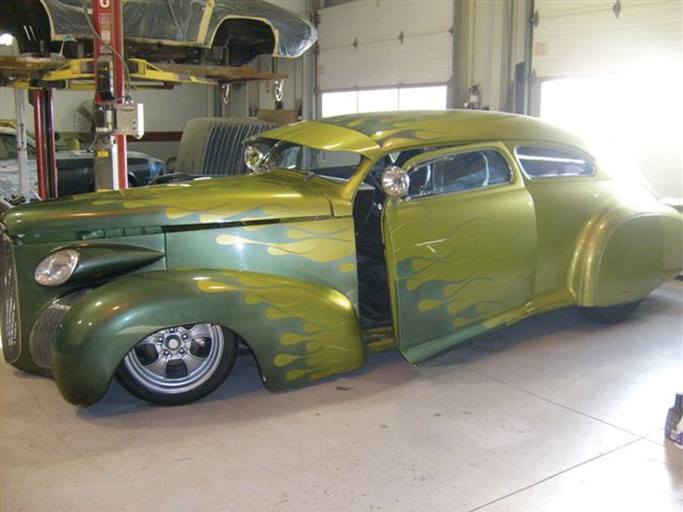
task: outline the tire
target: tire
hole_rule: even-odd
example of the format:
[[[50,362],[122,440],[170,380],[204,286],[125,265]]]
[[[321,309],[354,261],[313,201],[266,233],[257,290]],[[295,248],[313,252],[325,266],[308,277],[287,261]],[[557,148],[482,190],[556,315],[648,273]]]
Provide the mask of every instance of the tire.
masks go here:
[[[124,358],[117,370],[117,378],[130,393],[148,402],[159,405],[181,405],[201,399],[215,390],[229,375],[235,363],[238,343],[236,334],[217,325],[206,323],[171,327],[156,332],[141,340]]]
[[[607,324],[612,324],[621,322],[625,320],[633,314],[639,305],[641,301],[636,301],[634,302],[618,305],[603,307],[581,307],[580,310],[584,316],[598,323]]]

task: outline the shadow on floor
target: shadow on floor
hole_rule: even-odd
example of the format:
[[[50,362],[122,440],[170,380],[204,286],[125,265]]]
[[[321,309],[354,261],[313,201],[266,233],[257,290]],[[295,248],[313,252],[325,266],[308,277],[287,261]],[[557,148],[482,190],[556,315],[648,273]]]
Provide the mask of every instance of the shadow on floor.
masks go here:
[[[193,417],[205,423],[209,417],[220,423],[288,414],[329,404],[357,400],[407,383],[414,379],[430,378],[439,373],[417,374],[396,350],[369,356],[366,365],[359,370],[287,391],[275,393],[268,392],[262,385],[258,368],[251,354],[240,355],[231,376],[209,397],[189,405],[174,407],[151,406],[131,396],[115,380],[102,401],[89,408],[78,408],[76,414],[86,422],[105,423],[110,420],[119,427],[134,427],[138,419],[147,422],[154,418],[164,423],[168,420],[182,423],[193,422]],[[443,354],[420,364],[421,368],[442,369],[446,371],[467,365],[527,343],[533,343],[546,337],[564,333],[574,337],[614,327],[596,324],[583,317],[577,309],[570,308],[523,320],[516,324],[466,342]],[[648,315],[665,308],[672,299],[664,294],[657,294],[647,299],[627,324],[646,321]],[[200,413],[198,409],[211,409],[213,414]]]

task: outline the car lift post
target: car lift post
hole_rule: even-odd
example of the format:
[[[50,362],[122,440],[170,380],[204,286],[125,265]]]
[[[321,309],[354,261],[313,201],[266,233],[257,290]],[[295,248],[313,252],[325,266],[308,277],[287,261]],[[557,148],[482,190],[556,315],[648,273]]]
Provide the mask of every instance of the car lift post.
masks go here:
[[[58,198],[58,178],[56,160],[54,101],[54,90],[44,87],[33,90],[34,121],[36,133],[36,160],[38,184],[38,193],[41,199]]]
[[[25,202],[30,202],[31,194],[29,179],[27,145],[26,115],[25,102],[25,90],[16,88],[14,92],[15,99],[16,127],[16,135],[17,155],[19,174],[19,191]]]
[[[96,134],[94,164],[96,190],[127,188],[127,147],[125,135],[116,134],[116,104],[123,104],[125,99],[125,76],[123,54],[124,50],[123,39],[123,21],[122,0],[93,0],[93,23],[97,36],[93,46],[96,91],[95,98],[95,128]]]

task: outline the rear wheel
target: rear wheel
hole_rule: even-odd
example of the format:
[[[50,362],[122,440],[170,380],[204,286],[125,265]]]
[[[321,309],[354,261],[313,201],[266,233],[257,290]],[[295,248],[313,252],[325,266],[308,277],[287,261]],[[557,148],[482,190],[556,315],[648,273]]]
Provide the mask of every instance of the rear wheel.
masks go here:
[[[609,324],[617,323],[625,320],[633,314],[639,305],[641,301],[636,301],[634,302],[618,305],[603,307],[581,307],[580,310],[586,317],[598,323]]]
[[[234,364],[237,351],[237,338],[235,334],[215,324],[200,323],[189,325],[172,327],[160,330],[148,336],[138,343],[124,358],[117,371],[117,377],[124,387],[134,395],[149,402],[161,405],[180,405],[200,399],[211,393],[227,378]]]

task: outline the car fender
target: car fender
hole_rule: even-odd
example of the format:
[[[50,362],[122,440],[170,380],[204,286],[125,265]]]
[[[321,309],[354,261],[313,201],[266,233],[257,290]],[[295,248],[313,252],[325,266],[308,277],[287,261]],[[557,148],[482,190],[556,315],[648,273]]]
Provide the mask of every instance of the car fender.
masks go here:
[[[569,278],[569,285],[578,305],[589,307],[603,307],[641,300],[661,284],[672,279],[680,272],[683,262],[683,217],[674,210],[661,204],[651,202],[645,205],[616,206],[603,215],[590,221],[581,235]]]
[[[233,331],[245,340],[256,358],[265,386],[271,390],[281,390],[358,368],[365,363],[365,352],[357,316],[352,302],[341,292],[306,281],[258,273],[204,269],[179,269],[144,273],[117,280],[95,289],[74,305],[64,318],[52,347],[52,369],[57,386],[65,399],[72,403],[87,406],[93,404],[103,396],[122,359],[137,343],[150,334],[166,327],[203,322],[219,324]]]

